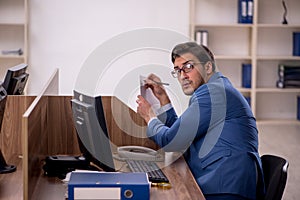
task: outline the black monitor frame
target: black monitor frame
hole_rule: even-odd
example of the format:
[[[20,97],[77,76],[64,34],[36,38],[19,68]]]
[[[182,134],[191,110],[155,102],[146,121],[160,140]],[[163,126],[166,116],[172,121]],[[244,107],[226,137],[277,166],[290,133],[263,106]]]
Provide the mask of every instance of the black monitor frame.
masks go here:
[[[18,65],[17,65],[8,69],[4,80],[3,82],[3,86],[5,90],[6,90],[8,95],[22,95],[24,91],[28,78],[29,74],[27,73],[26,72],[28,65],[23,63]]]
[[[106,124],[106,121],[101,96],[93,97],[74,91],[74,97],[71,101],[72,105],[73,117],[77,133],[79,146],[82,154],[89,161],[93,163],[104,171],[113,172],[115,171],[115,168],[111,149],[109,136]]]

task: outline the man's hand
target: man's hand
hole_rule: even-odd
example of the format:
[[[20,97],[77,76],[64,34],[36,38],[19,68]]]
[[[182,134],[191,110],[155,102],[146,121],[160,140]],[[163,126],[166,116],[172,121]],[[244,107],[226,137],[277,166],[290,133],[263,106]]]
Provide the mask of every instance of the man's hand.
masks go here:
[[[145,81],[145,84],[146,88],[150,88],[151,89],[153,93],[157,98],[160,102],[161,106],[163,106],[171,102],[167,94],[165,89],[162,84],[159,84],[159,82],[161,82],[160,78],[154,74],[150,74]]]
[[[149,121],[152,117],[156,117],[156,115],[152,109],[151,106],[147,100],[145,99],[140,95],[139,94],[136,101],[138,105],[137,109],[137,113],[139,113],[139,114],[146,122],[147,124]]]

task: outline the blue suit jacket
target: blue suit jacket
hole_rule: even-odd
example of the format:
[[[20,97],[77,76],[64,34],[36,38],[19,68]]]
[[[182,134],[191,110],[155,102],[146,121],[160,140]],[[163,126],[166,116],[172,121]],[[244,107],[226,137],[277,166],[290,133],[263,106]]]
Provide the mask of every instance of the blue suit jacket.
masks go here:
[[[220,194],[224,193],[237,194],[252,199],[256,198],[257,171],[262,174],[262,168],[260,158],[258,152],[258,132],[256,126],[256,121],[247,102],[240,92],[235,89],[227,78],[226,78],[219,72],[213,75],[207,83],[199,87],[191,97],[189,106],[183,114],[178,118],[173,108],[158,116],[158,119],[151,120],[147,129],[147,135],[152,139],[166,151],[180,151],[184,152],[184,156],[192,172],[204,195],[209,194]],[[264,188],[260,188],[260,192],[264,190]],[[258,170],[255,169],[258,165]]]

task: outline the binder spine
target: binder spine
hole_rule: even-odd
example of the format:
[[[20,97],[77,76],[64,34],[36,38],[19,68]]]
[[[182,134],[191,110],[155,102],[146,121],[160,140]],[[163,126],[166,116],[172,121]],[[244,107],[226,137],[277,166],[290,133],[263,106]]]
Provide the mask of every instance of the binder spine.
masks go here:
[[[251,97],[249,96],[244,96],[244,97],[251,108]]]
[[[247,0],[247,23],[252,24],[253,22],[253,0]]]
[[[196,30],[195,39],[196,43],[200,45],[208,46],[208,31],[206,30],[198,30],[197,32]]]
[[[238,23],[247,23],[247,0],[238,0]]]
[[[196,43],[199,45],[201,45],[202,38],[202,34],[201,31],[196,31],[195,38]]]
[[[278,79],[276,83],[276,86],[279,88],[283,88],[290,87],[299,88],[300,86],[300,66],[292,66],[281,64],[279,64],[278,67]]]
[[[300,120],[300,96],[298,96],[297,99],[297,119]]]
[[[247,88],[251,88],[251,76],[252,66],[251,64],[247,64],[243,63],[242,66],[242,87]]]
[[[293,32],[293,56],[300,56],[300,32]]]

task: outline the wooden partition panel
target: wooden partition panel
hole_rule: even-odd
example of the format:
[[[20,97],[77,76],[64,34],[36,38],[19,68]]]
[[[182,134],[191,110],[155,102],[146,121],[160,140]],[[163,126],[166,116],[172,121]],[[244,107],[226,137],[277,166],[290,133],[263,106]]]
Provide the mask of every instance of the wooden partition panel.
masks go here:
[[[42,97],[35,100],[30,108],[29,107],[30,114],[26,113],[24,114],[22,123],[23,129],[23,134],[24,138],[23,140],[24,144],[23,169],[23,177],[24,199],[31,199],[31,195],[33,192],[38,179],[41,173],[41,161],[46,154],[47,146],[47,97]]]
[[[72,116],[71,99],[73,98],[70,96],[48,96],[48,119],[47,123],[49,128],[48,132],[49,134],[48,147],[48,151],[49,155],[62,154],[67,154],[76,155],[80,154],[76,131]]]
[[[22,159],[23,152],[22,151],[22,133],[21,129],[22,123],[22,115],[35,97],[33,96],[11,96],[9,95],[6,100],[6,104],[0,137],[0,148],[4,156],[5,160],[7,164],[16,166],[16,171],[12,173],[0,175],[0,200],[11,200],[22,199],[23,195]]]
[[[110,140],[117,146],[128,145],[140,145],[152,148],[157,149],[157,145],[152,141],[146,137],[146,124],[142,118],[116,97],[106,96],[102,98],[105,115],[107,123]],[[73,96],[48,96],[48,112],[47,116],[48,132],[48,145],[49,149],[47,151],[49,155],[62,154],[73,154],[78,155],[80,153],[76,131],[72,116],[71,100]]]
[[[0,136],[0,145],[2,152],[7,160],[10,160],[11,156],[16,155],[22,155],[22,128],[21,130],[22,124],[22,116],[23,114],[29,106],[35,97],[33,96],[26,96],[20,95],[22,96],[14,95],[8,95],[6,101],[6,102],[3,119]]]
[[[132,110],[125,104],[116,97],[106,96],[102,97],[103,105],[105,116],[107,122],[110,139],[115,146],[130,145],[136,145],[149,147],[154,149],[158,148],[156,144],[151,140],[147,138],[146,134],[146,130],[147,126],[145,122],[136,112]]]
[[[23,200],[32,199],[32,195],[34,191],[36,184],[41,173],[41,162],[45,157],[48,153],[48,134],[50,127],[47,121],[48,119],[48,99],[46,95],[52,94],[53,95],[57,95],[58,89],[58,69],[56,69],[49,79],[40,93],[33,101],[29,107],[23,115],[22,120],[23,161]]]

